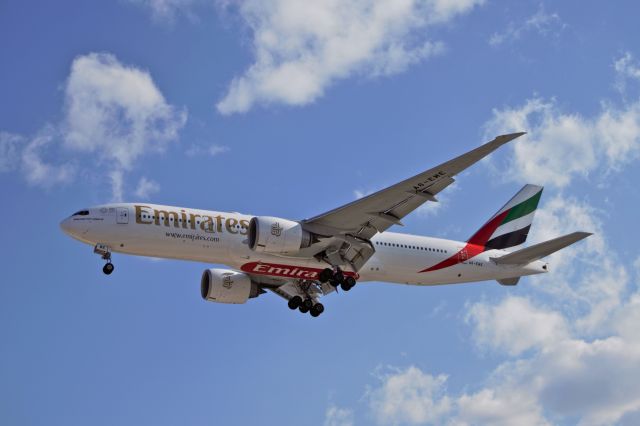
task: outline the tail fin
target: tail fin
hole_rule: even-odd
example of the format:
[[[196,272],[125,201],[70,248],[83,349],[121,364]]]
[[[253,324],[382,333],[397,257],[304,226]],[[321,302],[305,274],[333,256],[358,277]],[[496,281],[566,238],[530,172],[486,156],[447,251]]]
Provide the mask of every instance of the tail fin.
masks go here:
[[[538,260],[592,235],[591,233],[583,232],[575,232],[570,234],[555,238],[508,254],[497,258],[491,258],[498,264],[527,264],[536,260]]]
[[[494,249],[503,249],[519,245],[525,242],[530,229],[534,214],[540,199],[542,193],[543,187],[531,184],[527,184],[510,200],[484,225],[468,240],[468,244],[472,244],[483,247],[485,250]]]

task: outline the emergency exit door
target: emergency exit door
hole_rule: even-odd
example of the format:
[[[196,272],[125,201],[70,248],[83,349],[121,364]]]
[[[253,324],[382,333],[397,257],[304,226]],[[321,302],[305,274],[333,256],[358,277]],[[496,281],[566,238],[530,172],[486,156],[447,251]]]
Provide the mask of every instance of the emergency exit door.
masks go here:
[[[129,213],[128,208],[117,208],[117,223],[120,224],[128,224],[129,222]]]

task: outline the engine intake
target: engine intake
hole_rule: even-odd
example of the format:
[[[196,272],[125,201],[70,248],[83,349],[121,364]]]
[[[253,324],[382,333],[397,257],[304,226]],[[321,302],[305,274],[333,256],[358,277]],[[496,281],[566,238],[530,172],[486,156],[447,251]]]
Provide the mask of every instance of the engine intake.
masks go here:
[[[237,304],[243,304],[250,298],[256,297],[262,292],[257,284],[253,283],[248,275],[241,272],[223,269],[208,269],[203,272],[201,280],[201,295],[204,300],[220,303]]]
[[[250,220],[248,235],[249,247],[254,251],[259,252],[281,254],[290,254],[297,253],[300,249],[308,247],[314,242],[313,235],[307,231],[303,229],[299,222],[273,217],[254,217]]]

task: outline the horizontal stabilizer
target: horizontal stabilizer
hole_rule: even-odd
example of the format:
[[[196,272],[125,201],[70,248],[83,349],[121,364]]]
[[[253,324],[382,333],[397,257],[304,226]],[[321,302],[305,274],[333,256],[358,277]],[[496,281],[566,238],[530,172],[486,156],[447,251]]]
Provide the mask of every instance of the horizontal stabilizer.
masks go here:
[[[493,258],[491,259],[498,264],[527,264],[540,259],[562,249],[583,239],[593,234],[584,232],[575,232],[570,234],[547,241],[513,252],[501,257]]]

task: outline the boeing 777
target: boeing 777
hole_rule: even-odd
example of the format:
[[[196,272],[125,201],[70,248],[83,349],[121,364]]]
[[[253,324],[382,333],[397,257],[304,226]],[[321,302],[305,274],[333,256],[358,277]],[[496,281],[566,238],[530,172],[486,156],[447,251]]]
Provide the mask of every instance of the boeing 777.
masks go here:
[[[465,242],[390,232],[389,227],[402,224],[402,219],[426,202],[435,202],[437,194],[454,182],[454,177],[503,145],[525,133],[515,133],[501,136],[456,158],[389,187],[309,219],[295,220],[141,203],[113,203],[80,210],[61,222],[61,228],[70,236],[93,247],[106,263],[102,269],[105,274],[113,273],[112,252],[228,265],[229,269],[214,268],[203,271],[200,284],[202,298],[211,302],[240,304],[270,291],[287,300],[289,308],[318,317],[325,309],[319,298],[339,289],[349,291],[359,282],[373,281],[417,285],[437,285],[494,280],[503,285],[516,285],[521,277],[548,272],[548,264],[541,259],[590,235],[585,232],[576,232],[525,248],[516,248],[526,241],[543,187],[527,184]]]

